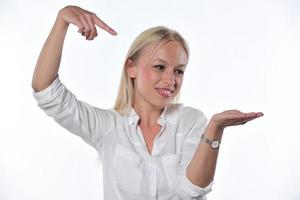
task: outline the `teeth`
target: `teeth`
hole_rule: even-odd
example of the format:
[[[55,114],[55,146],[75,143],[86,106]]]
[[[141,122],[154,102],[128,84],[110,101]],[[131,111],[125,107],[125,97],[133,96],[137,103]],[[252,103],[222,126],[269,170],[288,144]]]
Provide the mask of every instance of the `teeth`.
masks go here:
[[[172,94],[171,90],[167,89],[158,89],[158,92],[163,96],[170,97]]]
[[[169,94],[167,95],[171,94],[171,92],[167,90],[163,90],[161,91],[165,94]]]

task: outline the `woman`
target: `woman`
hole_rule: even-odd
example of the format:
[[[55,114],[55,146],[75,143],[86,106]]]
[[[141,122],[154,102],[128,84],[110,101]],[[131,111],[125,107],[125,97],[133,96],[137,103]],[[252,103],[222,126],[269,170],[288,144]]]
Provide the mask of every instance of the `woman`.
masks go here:
[[[103,162],[104,194],[104,199],[109,200],[115,199],[138,200],[158,199],[162,200],[171,199],[206,199],[206,194],[210,191],[215,171],[219,147],[225,127],[242,124],[264,115],[260,112],[243,113],[236,110],[225,111],[214,115],[208,123],[203,113],[196,109],[173,103],[180,90],[189,56],[188,46],[180,34],[165,27],[156,27],[148,29],[139,35],[133,43],[125,60],[119,92],[114,109],[100,109],[78,100],[60,81],[58,72],[64,40],[69,24],[74,24],[79,28],[78,32],[82,34],[87,40],[93,40],[97,35],[97,26],[113,35],[118,34],[94,14],[76,6],[68,6],[59,11],[56,21],[44,45],[37,62],[32,81],[33,94],[41,108],[56,121],[71,132],[79,136],[97,150]]]

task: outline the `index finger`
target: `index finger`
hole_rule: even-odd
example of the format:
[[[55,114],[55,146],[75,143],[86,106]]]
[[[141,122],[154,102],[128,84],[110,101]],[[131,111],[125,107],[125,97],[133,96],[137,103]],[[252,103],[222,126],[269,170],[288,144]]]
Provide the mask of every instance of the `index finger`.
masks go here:
[[[117,32],[115,30],[108,26],[108,25],[95,15],[93,15],[93,19],[96,25],[102,29],[113,35],[117,35]]]

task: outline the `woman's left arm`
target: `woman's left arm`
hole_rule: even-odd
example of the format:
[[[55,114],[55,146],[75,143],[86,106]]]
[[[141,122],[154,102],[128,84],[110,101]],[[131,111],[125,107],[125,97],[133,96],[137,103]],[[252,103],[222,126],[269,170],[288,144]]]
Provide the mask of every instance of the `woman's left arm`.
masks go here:
[[[213,149],[209,144],[204,142],[202,139],[199,143],[194,155],[187,168],[186,174],[188,179],[194,184],[202,188],[204,188],[209,185],[212,181],[214,177],[216,166],[219,148]],[[229,110],[214,115],[209,122],[205,131],[202,135],[209,140],[218,140],[220,143],[225,128],[229,126],[242,125],[249,121],[257,118],[263,116],[263,113],[259,112],[243,113],[237,110]]]

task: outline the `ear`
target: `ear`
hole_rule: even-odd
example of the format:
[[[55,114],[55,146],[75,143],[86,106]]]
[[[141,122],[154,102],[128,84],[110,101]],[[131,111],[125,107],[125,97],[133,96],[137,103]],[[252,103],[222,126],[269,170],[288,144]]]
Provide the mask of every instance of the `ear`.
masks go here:
[[[127,75],[131,78],[136,78],[136,66],[134,65],[134,61],[133,61],[130,59],[128,59],[126,63],[126,65]]]

